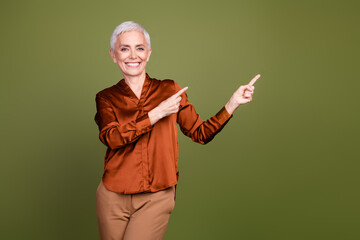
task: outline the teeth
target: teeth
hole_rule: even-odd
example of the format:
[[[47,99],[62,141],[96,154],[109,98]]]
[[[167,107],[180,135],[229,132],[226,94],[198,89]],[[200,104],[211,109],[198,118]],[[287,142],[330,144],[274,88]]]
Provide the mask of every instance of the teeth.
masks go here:
[[[139,65],[139,63],[126,63],[128,66],[135,67]]]

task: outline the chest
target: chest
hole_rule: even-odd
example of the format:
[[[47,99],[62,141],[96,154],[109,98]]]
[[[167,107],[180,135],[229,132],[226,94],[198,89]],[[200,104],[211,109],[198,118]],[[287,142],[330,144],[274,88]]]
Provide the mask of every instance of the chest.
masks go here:
[[[155,87],[151,87],[148,89],[133,89],[132,92],[115,92],[111,96],[111,104],[115,115],[118,121],[120,122],[133,120],[157,107],[160,103],[173,95],[176,91],[170,86],[160,86]]]

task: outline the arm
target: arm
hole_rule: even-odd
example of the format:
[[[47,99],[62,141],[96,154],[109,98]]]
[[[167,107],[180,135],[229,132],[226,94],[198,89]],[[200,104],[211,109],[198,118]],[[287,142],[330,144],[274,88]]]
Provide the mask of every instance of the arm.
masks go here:
[[[187,136],[191,138],[195,142],[205,144],[211,141],[215,136],[219,132],[220,132],[233,115],[228,112],[224,106],[217,114],[212,117],[206,121],[203,121],[196,112],[192,104],[188,100],[186,93],[181,94],[182,98],[180,104],[180,108],[177,114],[177,121],[180,126],[181,131]],[[182,88],[174,81],[176,91]]]
[[[260,76],[259,74],[253,78],[248,85],[240,86],[227,103],[217,114],[205,122],[201,120],[199,116],[196,112],[192,104],[189,103],[185,92],[188,88],[186,87],[182,89],[180,87],[174,80],[173,82],[176,93],[172,96],[162,102],[155,108],[148,113],[149,118],[152,125],[154,124],[162,118],[177,112],[177,121],[180,126],[181,130],[186,136],[191,137],[193,141],[205,144],[213,139],[216,134],[220,131],[233,116],[233,112],[241,105],[252,101],[252,97],[254,88],[253,85]]]
[[[152,127],[148,114],[140,115],[134,120],[126,123],[119,123],[117,119],[113,110],[112,106],[105,97],[102,97],[96,94],[96,102],[97,112],[95,116],[95,120],[99,128],[99,138],[103,144],[112,149],[120,148],[127,144],[134,142],[136,140],[143,134],[150,131]]]
[[[221,131],[228,121],[233,117],[233,113],[240,105],[248,103],[252,101],[252,98],[255,87],[253,85],[257,80],[261,76],[258,74],[246,85],[240,86],[234,93],[230,99],[224,107],[214,116],[206,121],[202,121],[191,104],[188,101],[186,93],[183,94],[183,100],[181,103],[182,106],[179,111],[177,120],[183,133],[187,136],[192,138],[193,141],[203,144],[205,144],[213,139],[216,134]],[[174,82],[176,90],[181,89],[176,82]]]

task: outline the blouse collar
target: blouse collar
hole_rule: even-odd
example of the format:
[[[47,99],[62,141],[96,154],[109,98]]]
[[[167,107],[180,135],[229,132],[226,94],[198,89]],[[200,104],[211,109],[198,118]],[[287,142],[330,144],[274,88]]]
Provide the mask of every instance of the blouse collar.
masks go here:
[[[138,102],[138,104],[142,104],[149,89],[151,83],[151,79],[149,75],[146,72],[145,74],[145,78],[140,98],[139,100],[132,90],[127,83],[126,83],[124,78],[119,81],[116,85],[118,85],[123,91],[124,89],[124,93],[130,97],[132,99]]]

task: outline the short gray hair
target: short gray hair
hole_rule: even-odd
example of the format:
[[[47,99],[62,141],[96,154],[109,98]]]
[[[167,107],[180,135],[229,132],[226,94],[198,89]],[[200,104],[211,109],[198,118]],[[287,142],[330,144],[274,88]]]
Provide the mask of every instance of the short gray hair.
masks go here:
[[[112,50],[114,50],[114,47],[116,42],[117,36],[125,32],[127,32],[135,30],[139,31],[143,33],[146,40],[147,41],[148,49],[150,49],[150,37],[147,31],[139,24],[135,22],[131,21],[126,21],[117,26],[113,32],[110,41],[110,45]]]

